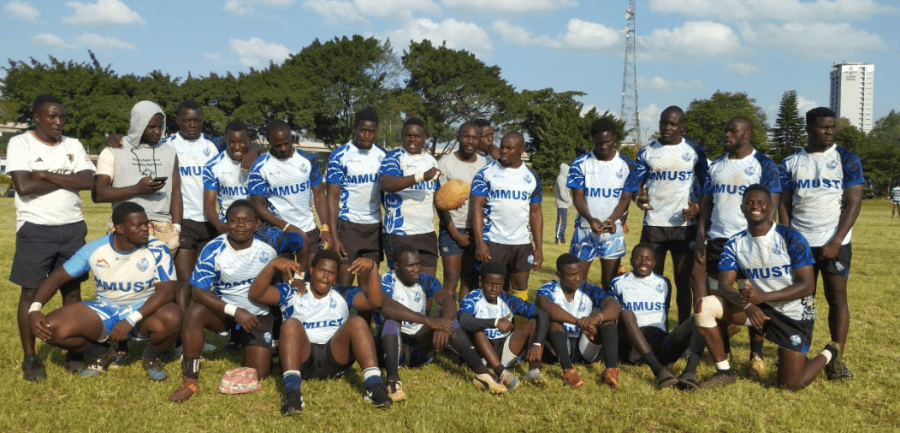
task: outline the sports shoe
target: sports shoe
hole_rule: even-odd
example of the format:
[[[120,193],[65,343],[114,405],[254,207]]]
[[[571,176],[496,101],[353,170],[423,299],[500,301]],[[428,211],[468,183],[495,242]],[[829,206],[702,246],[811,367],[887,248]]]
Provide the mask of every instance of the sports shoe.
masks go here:
[[[301,412],[305,405],[301,392],[298,390],[294,390],[285,392],[285,400],[282,406],[281,411],[282,415],[289,416]]]
[[[691,373],[684,373],[677,378],[678,382],[675,386],[681,390],[696,390],[700,388],[697,380],[695,374]]]
[[[81,372],[86,366],[83,357],[83,353],[77,353],[67,352],[64,363],[64,368],[71,373],[75,374]]]
[[[167,373],[162,366],[162,360],[159,357],[152,359],[143,358],[143,367],[147,373],[148,379],[155,381],[163,381],[167,379]]]
[[[679,379],[675,377],[672,373],[667,370],[663,370],[657,377],[657,386],[661,389],[674,386],[679,384]]]
[[[619,369],[616,367],[612,367],[610,368],[606,368],[601,375],[603,382],[612,388],[616,388],[619,384]]]
[[[99,375],[107,368],[112,361],[116,351],[110,349],[92,358],[88,363],[85,369],[80,372],[80,377],[91,377]]]
[[[392,402],[396,403],[405,400],[407,397],[405,393],[402,389],[402,382],[398,381],[388,381],[387,389],[388,395]]]
[[[834,359],[825,366],[825,370],[826,376],[829,381],[834,381],[838,380],[849,379],[853,377],[853,375],[839,357],[837,357]]]
[[[518,386],[520,382],[519,378],[518,378],[507,370],[504,370],[499,379],[504,386],[510,391],[514,390]]]
[[[752,354],[748,368],[747,372],[747,376],[755,380],[759,380],[765,372],[765,364],[763,360],[760,356],[756,354]]]
[[[724,386],[736,382],[736,378],[734,374],[729,374],[718,372],[713,375],[713,376],[699,384],[700,389],[706,389]]]
[[[182,383],[180,387],[168,397],[169,400],[175,402],[183,402],[190,398],[195,393],[199,392],[199,384],[197,378],[183,377]]]
[[[379,383],[367,390],[365,400],[373,404],[377,408],[383,408],[385,409],[391,407],[392,401],[383,383]]]
[[[125,351],[117,351],[113,357],[108,367],[110,369],[117,369],[123,367],[127,365],[129,361],[129,352]]]
[[[539,369],[536,368],[529,371],[524,377],[525,380],[531,384],[537,386],[542,387],[548,385],[546,380]]]
[[[574,368],[563,370],[563,379],[566,385],[573,389],[577,389],[587,384],[586,383]]]
[[[481,388],[486,389],[492,394],[503,394],[508,392],[507,387],[502,384],[498,383],[490,373],[485,373],[483,374],[476,374],[473,379],[473,383]]]
[[[23,378],[28,381],[40,382],[47,378],[46,371],[41,361],[34,355],[24,358],[22,365]]]

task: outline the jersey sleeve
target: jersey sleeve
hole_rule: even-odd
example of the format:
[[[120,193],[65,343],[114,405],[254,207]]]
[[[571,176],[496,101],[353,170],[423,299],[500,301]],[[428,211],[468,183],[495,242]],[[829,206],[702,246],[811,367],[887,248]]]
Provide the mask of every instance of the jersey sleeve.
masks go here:
[[[697,154],[698,160],[695,164],[694,171],[697,187],[697,191],[699,195],[699,188],[706,184],[709,180],[708,165],[708,160],[704,149],[696,143],[689,142],[691,146]]]
[[[780,194],[782,190],[779,169],[777,165],[770,159],[760,152],[757,152],[757,160],[759,161],[761,168],[761,173],[759,183],[768,189],[771,194]]]
[[[471,291],[464,297],[460,305],[459,313],[467,312],[475,316],[475,310],[477,302],[481,299],[482,295],[481,291]]]
[[[498,301],[502,300],[507,303],[512,313],[518,315],[528,318],[532,318],[537,307],[536,306],[506,292],[501,292]]]
[[[565,186],[574,189],[585,189],[585,176],[583,169],[584,158],[576,158],[572,163],[570,167]]]
[[[442,285],[439,280],[435,277],[429,274],[422,272],[420,272],[419,282],[425,293],[426,297],[430,298],[434,296],[438,291],[442,289]]]
[[[841,160],[843,171],[843,186],[845,189],[852,186],[863,184],[865,183],[861,161],[857,155],[841,147],[838,147],[838,151],[841,156]]]
[[[7,151],[7,173],[18,171],[32,171],[29,162],[29,153],[27,147],[26,138],[22,136],[16,136],[9,140]]]
[[[267,181],[262,175],[261,170],[267,155],[262,155],[253,164],[250,171],[248,183],[249,194],[252,195],[267,197],[266,188],[267,190]]]
[[[473,179],[471,187],[471,195],[475,196],[484,197],[488,197],[488,187],[487,183],[485,179],[485,172],[491,165],[489,164],[478,171]]]
[[[278,291],[279,295],[279,299],[278,304],[282,309],[286,317],[290,317],[292,314],[292,312],[284,309],[289,306],[291,298],[296,295],[296,291],[291,285],[281,282],[283,283],[278,283],[274,286]]]
[[[109,242],[112,234],[97,239],[83,246],[70,258],[64,263],[63,267],[66,273],[73,278],[77,278],[87,273],[90,269],[90,265],[89,261],[90,257],[96,249]]]
[[[783,231],[783,236],[787,244],[788,255],[790,257],[792,269],[797,269],[805,266],[814,265],[815,261],[812,256],[811,250],[806,239],[798,232],[785,226],[779,226],[780,231]]]
[[[783,193],[791,192],[795,190],[795,186],[792,174],[788,165],[790,157],[783,159],[779,167],[779,172],[780,182],[781,188]]]
[[[586,284],[581,288],[590,298],[595,308],[601,308],[602,302],[611,294],[601,287],[597,285],[590,284]]]
[[[343,297],[349,308],[357,309],[357,308],[354,304],[354,300],[356,299],[357,295],[366,296],[358,286],[343,286],[337,285],[332,288],[335,290]]]
[[[381,175],[388,175],[400,177],[404,176],[403,172],[401,168],[399,159],[400,155],[399,149],[395,149],[387,154],[383,160],[380,167],[380,171]]]
[[[546,283],[539,288],[537,292],[536,299],[542,296],[547,297],[551,302],[555,302],[554,296],[554,292],[555,286],[552,281],[547,283]]]
[[[337,149],[330,154],[326,170],[325,181],[330,184],[337,185],[343,185],[346,174],[346,166],[342,164],[341,159],[344,153],[343,148],[344,147]]]
[[[204,247],[199,256],[196,264],[190,278],[190,284],[204,290],[210,290],[216,281],[218,281],[220,274],[215,265],[215,260],[220,250],[218,247],[219,243],[214,240]]]
[[[395,280],[393,272],[389,271],[382,275],[381,280],[380,278],[381,284],[381,289],[383,293],[389,296],[393,296],[394,286]]]
[[[727,241],[720,255],[718,266],[718,271],[739,271],[735,247],[734,237]]]
[[[227,147],[227,144],[224,138],[225,137],[219,137],[211,138],[207,136],[204,133],[204,137],[215,145],[219,153],[223,152]]]
[[[630,192],[634,193],[639,191],[640,183],[645,181],[649,171],[649,167],[644,158],[646,148],[639,151],[635,161],[634,162],[634,169],[630,171],[630,172],[623,187],[623,192]]]
[[[313,187],[321,184],[323,180],[319,166],[317,157],[313,153],[309,152],[303,152],[303,156],[307,158],[309,162],[311,167],[310,176],[310,186]]]
[[[214,174],[213,168],[221,159],[214,157],[204,165],[202,172],[203,186],[204,190],[215,191],[219,191],[219,182],[218,178]]]
[[[534,171],[529,168],[529,169],[534,177],[536,182],[536,186],[531,195],[530,204],[538,204],[542,202],[542,185],[539,177]]]
[[[104,175],[110,177],[111,180],[114,180],[115,164],[115,157],[111,150],[104,148],[98,157],[96,170],[94,175]]]
[[[156,273],[160,282],[172,281],[176,281],[176,275],[174,267],[174,262],[170,250],[163,242],[158,239],[154,239],[148,244],[148,248],[151,252],[155,260],[156,266]]]

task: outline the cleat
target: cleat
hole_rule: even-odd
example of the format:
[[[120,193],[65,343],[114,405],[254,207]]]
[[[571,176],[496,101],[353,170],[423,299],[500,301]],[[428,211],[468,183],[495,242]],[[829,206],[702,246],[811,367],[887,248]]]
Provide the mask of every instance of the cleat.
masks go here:
[[[36,356],[33,355],[24,359],[22,364],[23,378],[28,381],[39,382],[47,378],[46,371],[42,363]]]
[[[473,379],[473,383],[483,389],[487,389],[491,394],[503,394],[508,392],[508,389],[502,384],[498,383],[490,373],[485,373],[483,374],[476,374]]]
[[[531,384],[537,386],[542,387],[548,385],[546,380],[541,373],[540,369],[531,369],[524,377],[524,379]]]
[[[305,405],[301,392],[297,389],[292,391],[286,391],[285,396],[285,400],[282,406],[281,411],[282,415],[289,416],[302,411]]]
[[[616,388],[619,384],[619,370],[616,366],[611,368],[606,368],[601,375],[603,382],[604,383],[612,388]]]
[[[199,392],[199,386],[198,379],[195,378],[183,377],[182,383],[180,387],[168,397],[169,400],[175,402],[183,402],[189,399],[195,393]]]
[[[577,389],[587,384],[580,376],[574,368],[570,369],[563,370],[563,379],[566,385],[573,389]]]
[[[109,365],[112,361],[115,355],[114,350],[108,350],[94,357],[93,357],[84,370],[80,372],[80,377],[91,377],[100,375]]]
[[[763,360],[759,355],[753,354],[750,360],[750,364],[747,371],[747,376],[755,380],[759,380],[765,372],[765,364]]]
[[[661,389],[678,385],[681,382],[673,374],[666,370],[663,370],[657,378],[657,386]]]
[[[702,389],[706,389],[724,386],[731,384],[736,382],[736,378],[734,374],[728,374],[717,372],[713,376],[703,382],[698,386]]]
[[[499,379],[504,386],[510,391],[514,390],[519,384],[520,380],[514,375],[507,370],[504,370]]]
[[[388,395],[392,402],[396,403],[405,400],[407,397],[405,393],[402,389],[402,382],[398,381],[388,381],[387,389]]]
[[[694,373],[684,373],[677,378],[678,382],[675,386],[681,390],[697,390],[700,388],[697,380]]]
[[[372,387],[372,389],[366,391],[366,395],[365,400],[373,404],[377,408],[390,408],[392,401],[388,394],[385,386],[381,383],[380,383]]]
[[[71,373],[76,374],[81,372],[86,366],[83,357],[83,353],[77,353],[67,352],[64,363],[64,368]]]
[[[155,381],[163,381],[167,379],[167,373],[163,367],[161,359],[157,357],[158,358],[152,359],[143,358],[143,366],[146,372],[149,379]]]
[[[853,378],[853,375],[842,361],[843,360],[833,360],[825,366],[825,370],[826,376],[829,381],[833,381]]]
[[[127,365],[129,361],[129,352],[125,351],[117,351],[113,357],[108,367],[110,369],[117,369],[123,367]]]

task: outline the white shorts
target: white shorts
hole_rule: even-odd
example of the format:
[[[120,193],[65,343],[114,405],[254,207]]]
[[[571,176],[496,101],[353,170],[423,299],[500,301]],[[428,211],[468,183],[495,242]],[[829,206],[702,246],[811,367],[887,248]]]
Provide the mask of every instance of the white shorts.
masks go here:
[[[82,303],[90,308],[99,316],[103,323],[104,327],[103,333],[97,341],[102,343],[106,341],[111,331],[116,324],[123,320],[131,313],[138,310],[144,303],[147,299],[143,299],[130,304],[115,304],[99,300],[94,300],[82,301]],[[128,336],[134,336],[135,329],[134,328]]]
[[[625,242],[624,233],[621,224],[616,222],[616,233],[603,233],[599,234],[595,233],[589,228],[579,227],[575,227],[569,252],[578,258],[583,261],[591,261],[598,257],[601,259],[617,259],[625,256]]]

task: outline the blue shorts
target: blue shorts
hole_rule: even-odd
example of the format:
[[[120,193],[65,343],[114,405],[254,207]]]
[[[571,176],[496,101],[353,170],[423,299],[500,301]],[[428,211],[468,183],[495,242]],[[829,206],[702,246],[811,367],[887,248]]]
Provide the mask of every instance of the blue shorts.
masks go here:
[[[440,255],[443,257],[464,254],[474,255],[474,239],[468,247],[464,248],[459,246],[457,242],[452,238],[446,228],[440,224],[438,240]],[[461,233],[463,233],[471,239],[472,229],[466,229],[461,231],[457,229]]]
[[[147,299],[144,299],[127,305],[110,303],[105,301],[95,300],[82,301],[82,303],[93,310],[99,316],[103,323],[104,327],[103,333],[97,342],[105,342],[114,326],[127,317],[131,313],[138,310],[144,303]],[[135,328],[128,335],[134,338],[135,334]]]
[[[303,237],[299,233],[293,232],[285,232],[275,227],[268,224],[264,224],[255,232],[255,237],[269,245],[275,249],[277,253],[294,253],[301,250],[303,246]]]
[[[591,261],[599,257],[600,259],[609,260],[621,258],[625,255],[625,243],[624,232],[620,223],[616,222],[616,233],[604,233],[598,234],[593,232],[590,228],[586,228],[579,226],[574,229],[569,252],[583,261]]]

